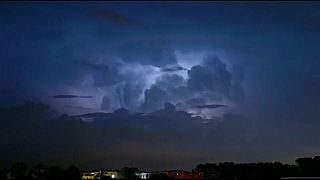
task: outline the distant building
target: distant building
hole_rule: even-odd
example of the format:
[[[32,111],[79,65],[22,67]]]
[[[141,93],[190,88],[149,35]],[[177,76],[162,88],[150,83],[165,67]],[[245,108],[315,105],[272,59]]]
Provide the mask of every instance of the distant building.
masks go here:
[[[142,172],[138,172],[134,174],[140,179],[149,179],[149,178],[151,174],[152,173]]]
[[[121,179],[120,172],[116,170],[98,170],[100,171],[94,170],[96,171],[84,171],[81,173],[82,177],[81,179],[101,179],[106,178],[110,179],[108,178],[115,179]]]
[[[116,170],[103,170],[103,177],[108,177],[114,179],[120,179],[121,177],[120,172]]]
[[[149,179],[152,174],[164,174],[174,179],[203,179],[203,173],[199,172],[192,171],[192,172],[185,171],[179,170],[171,170],[173,171],[169,171],[149,172],[136,172],[135,175],[140,179]],[[109,170],[108,169],[104,170],[84,171],[80,174],[82,175],[82,179],[105,179],[103,178],[112,179],[122,179],[121,172],[118,170]]]
[[[80,179],[100,179],[99,172],[100,171],[85,171],[81,172],[81,174],[82,178]]]

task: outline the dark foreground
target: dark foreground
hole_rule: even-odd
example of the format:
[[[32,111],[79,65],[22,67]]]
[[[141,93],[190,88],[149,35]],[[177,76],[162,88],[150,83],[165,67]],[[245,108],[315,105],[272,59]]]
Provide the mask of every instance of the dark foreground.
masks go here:
[[[137,168],[129,167],[122,168],[121,170],[100,169],[92,170],[81,170],[75,166],[72,165],[67,168],[62,168],[57,166],[47,167],[43,165],[39,165],[32,167],[28,167],[25,163],[21,162],[13,164],[10,168],[6,168],[0,169],[0,179],[36,179],[40,180],[63,179],[320,179],[320,167],[320,155],[313,158],[300,158],[295,161],[295,164],[283,164],[279,162],[249,163],[239,163],[227,162],[216,164],[206,163],[208,164],[199,164],[192,171],[174,170],[166,171],[148,172],[142,171]]]

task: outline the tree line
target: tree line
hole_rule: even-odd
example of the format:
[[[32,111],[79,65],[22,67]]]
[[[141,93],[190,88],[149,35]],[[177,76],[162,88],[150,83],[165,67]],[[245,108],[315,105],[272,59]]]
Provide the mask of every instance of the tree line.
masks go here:
[[[209,164],[211,163],[203,164],[199,164],[194,171],[203,172],[204,176],[203,179],[279,179],[282,177],[320,177],[320,156],[316,156],[313,158],[300,158],[296,159],[295,164],[291,165],[292,164],[283,164],[279,162],[268,162],[262,163],[264,162],[256,163],[241,163],[237,164],[232,162],[227,162],[216,164]]]
[[[241,163],[228,162],[218,163],[213,163],[199,164],[191,171],[202,172],[204,179],[222,179],[220,180],[229,179],[279,179],[282,177],[320,177],[320,156],[316,156],[312,158],[306,157],[297,159],[294,164],[285,164],[278,162]],[[47,167],[43,165],[37,165],[28,169],[26,164],[22,162],[13,164],[10,168],[4,168],[0,169],[0,179],[28,179],[32,180],[36,179],[40,180],[67,179],[81,179],[81,171],[77,166],[72,165],[67,168],[56,166]],[[137,178],[134,173],[141,171],[137,168],[122,168],[120,171],[124,178],[132,179]],[[150,176],[150,179],[170,179],[170,177],[164,174],[155,174]]]
[[[61,167],[57,166],[46,167],[46,166],[40,164],[35,166],[31,168],[28,168],[26,164],[22,162],[19,162],[14,164],[8,169],[4,168],[0,170],[0,179],[29,179],[31,180],[36,179],[43,180],[64,179],[73,179],[71,180],[81,179],[81,176],[80,169],[73,165],[72,165],[65,169]]]

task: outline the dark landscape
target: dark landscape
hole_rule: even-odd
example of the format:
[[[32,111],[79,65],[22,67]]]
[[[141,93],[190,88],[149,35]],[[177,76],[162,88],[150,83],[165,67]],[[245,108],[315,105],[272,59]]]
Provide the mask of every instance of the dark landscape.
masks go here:
[[[14,164],[8,169],[1,169],[0,179],[5,179],[84,179],[291,179],[313,179],[320,178],[320,173],[319,169],[320,165],[320,155],[313,158],[298,158],[295,162],[295,164],[285,164],[278,162],[242,163],[225,162],[216,164],[217,163],[212,163],[200,164],[190,171],[180,170],[171,170],[147,172],[133,167],[125,167],[119,170],[105,169],[85,170],[81,170],[74,165],[64,168],[57,166],[53,166],[47,167],[41,164],[28,168],[25,163],[21,162]]]

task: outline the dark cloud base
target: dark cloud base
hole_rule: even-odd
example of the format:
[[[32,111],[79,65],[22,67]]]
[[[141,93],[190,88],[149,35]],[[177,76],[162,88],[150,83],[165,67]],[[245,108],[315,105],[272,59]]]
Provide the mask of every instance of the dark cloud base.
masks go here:
[[[63,165],[76,164],[84,168],[99,168],[103,167],[116,168],[127,166],[133,166],[145,169],[190,168],[201,162],[234,161],[263,161],[275,159],[283,159],[273,153],[264,151],[266,146],[275,150],[278,154],[287,153],[286,148],[290,147],[298,152],[302,152],[297,144],[305,144],[304,148],[313,146],[295,133],[288,135],[280,134],[281,128],[267,127],[263,124],[248,120],[238,115],[232,114],[225,114],[222,121],[218,121],[193,117],[189,113],[182,111],[177,111],[172,104],[166,103],[164,108],[148,114],[133,113],[125,109],[120,109],[111,113],[92,113],[80,115],[75,117],[64,115],[57,117],[53,117],[49,106],[29,102],[20,106],[0,109],[1,123],[0,129],[1,153],[0,158],[6,165],[21,160],[30,164],[45,163],[51,165]],[[317,138],[320,134],[303,131],[306,136],[311,135]],[[293,159],[298,154],[287,154],[284,158]],[[291,131],[295,132],[299,128],[290,124]],[[81,119],[91,119],[91,122],[85,122]],[[266,131],[259,131],[262,127]]]

